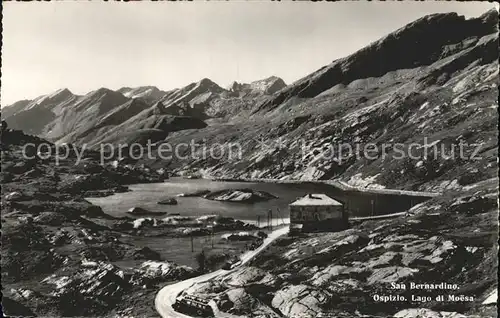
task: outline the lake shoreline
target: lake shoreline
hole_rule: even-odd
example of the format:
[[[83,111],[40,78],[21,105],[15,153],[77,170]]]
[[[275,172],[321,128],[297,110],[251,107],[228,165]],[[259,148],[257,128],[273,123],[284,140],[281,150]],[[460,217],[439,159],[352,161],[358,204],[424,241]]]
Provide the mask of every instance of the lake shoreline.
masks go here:
[[[323,193],[344,204],[350,217],[366,217],[390,214],[406,211],[420,203],[430,199],[426,194],[410,195],[406,191],[401,194],[400,190],[387,189],[355,188],[334,180],[290,180],[231,178],[208,178],[190,179],[179,177],[173,177],[163,182],[153,183],[139,183],[127,185],[131,191],[120,193],[116,193],[110,196],[88,198],[89,201],[101,207],[105,213],[115,217],[121,217],[125,216],[124,212],[134,207],[141,207],[154,212],[164,212],[168,215],[174,215],[198,217],[205,215],[217,215],[226,216],[252,224],[256,224],[267,219],[268,210],[273,210],[273,222],[288,218],[288,204],[309,193]],[[233,202],[229,200],[209,200],[200,195],[190,196],[185,194],[207,191],[212,192],[241,189],[247,188],[253,191],[263,191],[279,197],[265,202]],[[166,206],[156,204],[166,197],[174,197],[178,199],[178,204]]]

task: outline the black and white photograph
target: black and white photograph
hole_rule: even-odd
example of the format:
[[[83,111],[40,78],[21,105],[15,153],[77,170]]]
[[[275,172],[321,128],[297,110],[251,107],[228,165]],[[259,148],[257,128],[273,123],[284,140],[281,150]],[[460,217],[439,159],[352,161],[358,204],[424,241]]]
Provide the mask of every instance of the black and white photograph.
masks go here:
[[[499,5],[493,2],[408,1],[2,1],[1,86],[1,253],[2,315],[9,317],[187,318],[192,317],[257,318],[474,318],[497,317],[498,279],[499,187],[498,166]]]

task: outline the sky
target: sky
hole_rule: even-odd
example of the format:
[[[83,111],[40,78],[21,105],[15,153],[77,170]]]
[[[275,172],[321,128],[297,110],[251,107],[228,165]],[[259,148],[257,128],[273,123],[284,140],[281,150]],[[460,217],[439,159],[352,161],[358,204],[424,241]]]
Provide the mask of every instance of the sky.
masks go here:
[[[290,83],[316,70],[338,58],[345,56],[424,15],[439,12],[456,12],[467,17],[475,17],[494,7],[493,3],[475,2],[296,2],[238,1],[234,2],[136,2],[63,1],[57,2],[3,2],[3,30],[1,104],[8,105],[18,100],[29,99],[67,87],[75,94],[83,94],[101,87],[114,88],[150,85],[166,90],[181,87],[204,78],[209,78],[224,87],[235,81],[248,82],[275,75]]]

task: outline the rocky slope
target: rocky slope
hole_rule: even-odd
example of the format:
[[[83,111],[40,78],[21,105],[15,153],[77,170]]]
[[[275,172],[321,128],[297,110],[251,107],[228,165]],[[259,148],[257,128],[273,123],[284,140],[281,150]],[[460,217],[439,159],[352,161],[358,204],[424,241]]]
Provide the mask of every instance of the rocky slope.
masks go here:
[[[87,201],[85,197],[106,196],[118,192],[129,191],[125,184],[164,181],[164,174],[142,165],[133,165],[127,160],[115,160],[101,164],[98,153],[88,150],[83,158],[77,158],[82,149],[73,149],[67,157],[58,160],[53,156],[56,146],[38,137],[25,134],[21,131],[11,129],[2,121],[1,142],[0,148],[2,157],[0,180],[2,186],[1,199],[2,245],[1,251],[3,308],[4,312],[13,316],[33,316],[59,317],[74,316],[106,317],[155,316],[154,297],[160,285],[198,275],[198,271],[162,258],[161,250],[154,250],[142,241],[146,237],[161,237],[162,241],[175,237],[212,235],[219,232],[252,230],[256,227],[231,218],[215,216],[193,217],[170,216],[163,219],[145,218],[113,217],[104,213],[101,208]],[[221,254],[211,251],[209,266],[219,266],[230,253],[238,253],[238,248],[227,253]],[[47,145],[46,151],[37,152],[26,144]]]
[[[351,184],[435,191],[462,187],[472,182],[495,177],[497,172],[498,68],[498,12],[491,11],[478,18],[467,20],[455,14],[435,14],[418,20],[359,51],[328,66],[282,89],[255,106],[253,115],[243,120],[236,119],[224,124],[211,123],[204,129],[179,132],[170,135],[165,141],[172,145],[205,139],[205,149],[225,147],[222,159],[204,158],[201,152],[193,155],[191,159],[174,161],[171,165],[179,170],[199,171],[208,176],[236,178],[317,179],[340,179]],[[241,150],[241,155],[234,159],[228,156],[230,148]],[[458,152],[462,143],[463,155]]]
[[[494,33],[497,20],[495,10],[480,17],[468,20],[454,13],[428,15],[405,26],[349,56],[335,61],[329,65],[296,82],[275,96],[269,99],[261,105],[261,109],[272,108],[277,106],[293,97],[306,98],[316,97],[323,92],[339,84],[347,85],[355,80],[363,78],[377,78],[396,70],[411,69],[421,66],[427,66],[472,46],[483,36]],[[489,54],[485,54],[486,60]]]
[[[50,124],[55,118],[63,112],[65,106],[77,101],[78,97],[66,89],[62,89],[51,94],[39,97],[31,101],[20,101],[2,110],[4,118],[9,118],[9,123],[11,126],[31,134],[38,135],[46,133],[46,126]]]
[[[252,95],[255,96],[264,93],[270,95],[274,94],[280,90],[286,87],[286,83],[280,78],[275,76],[271,76],[271,77],[249,83],[243,83],[233,82],[228,88],[229,91],[240,96],[248,96]]]
[[[477,183],[465,192],[455,193],[423,203],[411,209],[405,217],[389,220],[369,221],[352,223],[349,230],[333,233],[304,234],[300,236],[282,238],[247,266],[211,281],[192,286],[185,293],[214,299],[221,310],[244,317],[252,313],[254,317],[317,317],[322,316],[351,317],[440,317],[439,313],[447,317],[496,317],[496,304],[482,304],[497,288],[497,266],[498,214],[496,181]],[[412,284],[448,284],[448,289],[438,289],[425,286],[419,289],[410,289]],[[445,301],[435,301],[437,295],[443,295]]]
[[[117,145],[118,144],[131,145],[134,143],[139,143],[145,145],[149,139],[153,143],[164,140],[171,132],[187,129],[198,129],[206,127],[206,124],[200,119],[190,116],[182,116],[179,114],[171,114],[168,109],[159,102],[155,105],[147,108],[135,115],[127,119],[121,123],[95,135],[90,139],[84,139],[80,138],[79,140],[86,140],[90,147],[94,147],[98,148],[102,144],[108,143]],[[126,118],[119,115],[121,119]]]
[[[120,191],[128,191],[124,184],[143,182],[158,182],[163,180],[160,174],[145,168],[101,166],[91,152],[77,165],[75,153],[56,164],[54,156],[42,160],[40,155],[31,150],[32,160],[23,156],[23,146],[29,143],[38,145],[47,141],[6,127],[3,122],[1,136],[2,169],[0,175],[2,187],[1,201],[2,245],[1,249],[3,309],[4,313],[14,316],[101,316],[115,316],[123,311],[127,314],[139,312],[148,316],[154,315],[153,299],[159,283],[188,278],[194,274],[194,270],[161,259],[159,252],[140,246],[135,246],[132,240],[124,239],[137,234],[120,230],[120,224],[133,220],[114,218],[104,214],[100,207],[90,204],[84,197],[96,195],[107,195]],[[133,261],[141,264],[135,267],[117,267],[116,261]],[[132,311],[129,304],[139,302]]]

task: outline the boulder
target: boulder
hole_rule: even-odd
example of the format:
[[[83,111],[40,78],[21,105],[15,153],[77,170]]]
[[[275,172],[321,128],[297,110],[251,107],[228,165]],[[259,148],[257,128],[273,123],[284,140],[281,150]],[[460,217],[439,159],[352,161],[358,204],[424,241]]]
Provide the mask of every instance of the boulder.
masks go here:
[[[55,288],[51,295],[66,305],[60,307],[64,316],[77,311],[83,315],[91,315],[92,310],[98,309],[102,306],[107,306],[119,302],[126,293],[130,291],[131,285],[127,280],[123,272],[117,267],[111,264],[102,262],[95,262],[92,266],[88,266],[69,276],[54,274],[42,280],[42,283],[53,285]]]
[[[27,197],[25,196],[20,192],[16,191],[12,192],[11,192],[5,195],[4,199],[7,201],[17,201],[22,200]]]
[[[133,256],[134,259],[145,259],[149,260],[160,261],[161,259],[161,257],[159,253],[153,250],[148,247],[143,247],[134,251]]]
[[[169,198],[166,198],[162,200],[157,202],[157,204],[166,205],[177,205],[178,203],[176,199],[171,197],[167,197]]]
[[[361,273],[365,270],[360,267],[352,267],[340,265],[331,265],[314,274],[314,275],[310,280],[312,285],[320,287],[321,286],[328,286],[331,281],[337,281],[339,276],[344,276],[349,277],[357,273]]]
[[[324,291],[315,289],[306,285],[289,285],[277,291],[274,296],[271,303],[273,307],[281,312],[285,317],[315,317],[322,312],[321,307],[329,301],[330,295]]]
[[[476,315],[466,315],[455,312],[448,312],[442,311],[440,312],[425,308],[413,308],[409,309],[405,309],[398,312],[392,317],[397,318],[480,318]]]
[[[188,236],[206,236],[211,234],[212,232],[211,230],[202,228],[187,228],[183,230],[182,229],[182,234]]]
[[[180,197],[200,197],[205,195],[211,192],[208,190],[199,190],[195,191],[186,193],[181,193],[176,196]]]
[[[227,291],[224,293],[227,295],[228,299],[232,304],[232,308],[231,308],[230,312],[235,313],[245,313],[251,311],[257,302],[257,300],[246,292],[245,288],[234,288]]]
[[[185,290],[185,293],[191,295],[208,296],[212,296],[212,295],[221,293],[226,290],[227,290],[227,288],[223,283],[218,280],[211,280],[207,281],[196,283],[191,286]]]
[[[165,212],[158,212],[150,211],[140,207],[133,207],[127,211],[127,213],[136,216],[148,216],[146,215],[155,216],[164,215],[167,213]]]
[[[387,284],[399,282],[408,278],[419,272],[419,270],[413,268],[394,266],[389,266],[391,267],[386,267],[373,269],[372,275],[367,278],[367,285],[378,284]]]
[[[232,273],[224,279],[224,283],[230,286],[237,287],[247,287],[251,285],[262,285],[271,286],[275,285],[277,281],[277,277],[274,275],[256,267],[244,267],[235,271],[237,272]]]
[[[215,304],[220,311],[226,312],[237,317],[247,317],[250,312],[252,317],[271,318],[280,317],[274,310],[262,302],[256,299],[253,293],[245,288],[232,288],[218,294],[215,300]],[[216,311],[214,316],[222,316],[223,314]]]
[[[40,224],[55,226],[59,226],[63,224],[64,222],[68,221],[68,217],[65,215],[61,213],[53,212],[42,212],[32,220],[35,221],[33,222]]]
[[[135,273],[146,278],[152,279],[156,281],[162,281],[184,279],[188,278],[194,274],[194,270],[187,266],[178,265],[172,262],[164,261],[165,262],[151,261],[147,261],[142,263],[140,267]]]

